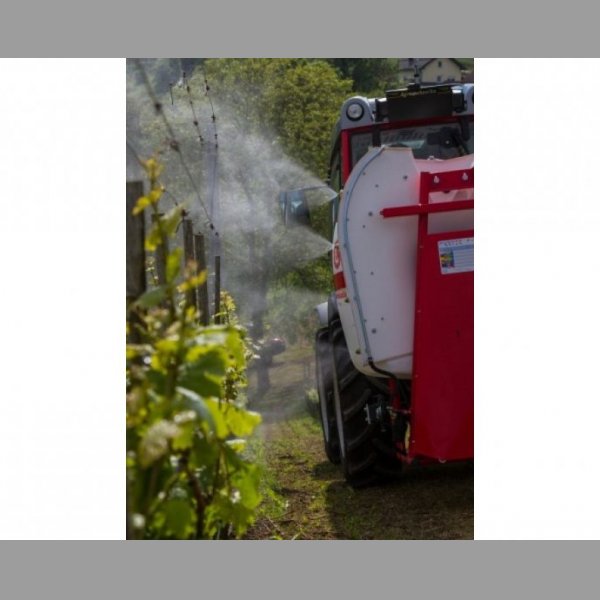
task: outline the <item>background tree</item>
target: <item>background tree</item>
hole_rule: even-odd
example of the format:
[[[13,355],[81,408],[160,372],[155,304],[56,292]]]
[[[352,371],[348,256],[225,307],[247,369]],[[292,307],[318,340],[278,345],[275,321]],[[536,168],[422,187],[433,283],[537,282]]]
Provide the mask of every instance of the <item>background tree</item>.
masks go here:
[[[358,94],[363,94],[370,97],[383,96],[386,90],[396,88],[399,82],[399,58],[334,58],[325,60],[336,68],[341,77],[348,78],[353,81],[352,90]]]
[[[228,263],[229,275],[244,286],[244,300],[250,304],[251,333],[256,340],[265,334],[265,317],[269,288],[299,266],[327,251],[329,243],[308,231],[282,229],[276,200],[281,189],[320,184],[327,171],[329,146],[332,128],[339,113],[339,107],[351,91],[351,81],[341,79],[333,67],[325,62],[300,59],[212,59],[204,62],[204,68],[220,112],[220,149],[222,165],[223,207],[224,246],[230,257]]]

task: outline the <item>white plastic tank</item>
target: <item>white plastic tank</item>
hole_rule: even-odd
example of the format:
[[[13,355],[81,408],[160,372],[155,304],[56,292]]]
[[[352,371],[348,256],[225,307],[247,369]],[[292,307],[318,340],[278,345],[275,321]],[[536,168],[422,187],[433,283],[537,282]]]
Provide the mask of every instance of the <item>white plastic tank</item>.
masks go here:
[[[371,375],[378,375],[367,365],[370,357],[376,367],[402,378],[411,378],[412,370],[418,216],[383,218],[379,212],[385,208],[418,204],[420,173],[467,169],[473,167],[474,154],[447,160],[416,160],[409,148],[382,147],[370,149],[356,165],[346,184],[338,220],[337,234],[346,290],[338,290],[337,302],[350,354],[356,368]],[[473,229],[473,209],[429,215],[429,234]],[[460,191],[438,192],[430,194],[430,203],[473,199],[473,189]]]

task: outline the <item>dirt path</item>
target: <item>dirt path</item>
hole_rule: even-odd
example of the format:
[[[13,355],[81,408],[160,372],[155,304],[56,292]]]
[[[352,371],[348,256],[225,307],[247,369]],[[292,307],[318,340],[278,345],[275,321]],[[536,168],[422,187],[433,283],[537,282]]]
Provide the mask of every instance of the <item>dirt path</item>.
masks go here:
[[[315,387],[312,348],[293,348],[276,358],[271,371],[272,388],[265,397],[255,401],[251,407],[263,414],[263,423],[256,446],[257,455],[264,465],[263,490],[264,500],[256,523],[245,537],[252,539],[473,539],[473,466],[463,464],[440,465],[410,469],[400,482],[354,490],[346,484],[337,466],[330,464],[324,453],[319,422],[306,397],[306,390]]]

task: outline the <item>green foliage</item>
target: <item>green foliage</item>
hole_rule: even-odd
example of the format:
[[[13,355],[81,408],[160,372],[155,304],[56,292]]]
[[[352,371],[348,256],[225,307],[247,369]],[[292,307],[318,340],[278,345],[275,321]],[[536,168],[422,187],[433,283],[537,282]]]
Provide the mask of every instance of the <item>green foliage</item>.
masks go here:
[[[314,260],[286,273],[273,282],[269,292],[269,304],[268,319],[278,334],[284,336],[289,342],[293,344],[301,340],[312,340],[317,325],[315,307],[320,303],[325,301],[332,288],[332,280],[330,260],[328,255]]]
[[[328,167],[330,136],[342,103],[351,92],[352,81],[340,78],[334,67],[325,62],[303,59],[208,59],[204,65],[207,75],[212,82],[212,91],[235,117],[241,133],[271,132],[284,151],[310,171],[324,179]]]
[[[245,402],[246,398],[243,391],[247,386],[246,366],[254,355],[252,342],[247,338],[245,329],[240,326],[236,305],[232,296],[226,290],[221,290],[220,299],[221,312],[218,316],[221,323],[235,329],[240,334],[243,344],[238,347],[238,352],[235,363],[228,368],[224,383],[226,397],[234,401]]]
[[[474,68],[474,58],[458,58],[454,60],[456,60],[460,63],[463,69],[472,71]]]
[[[241,537],[253,521],[260,498],[258,491],[260,471],[245,455],[245,442],[260,422],[260,416],[244,408],[239,391],[245,384],[246,349],[243,332],[236,322],[233,300],[227,303],[228,317],[224,325],[200,326],[195,308],[187,305],[184,292],[202,284],[206,273],[195,274],[193,264],[184,271],[182,283],[176,284],[181,262],[181,250],[169,251],[169,241],[181,217],[180,208],[159,218],[157,207],[162,188],[158,183],[159,165],[152,159],[144,164],[150,180],[151,193],[137,202],[136,212],[152,208],[156,218],[146,244],[149,249],[164,247],[166,283],[147,292],[138,300],[128,315],[127,376],[127,457],[128,537],[143,539],[208,539],[233,536]]]
[[[337,69],[340,75],[353,81],[353,91],[357,94],[361,94],[369,97],[382,96],[386,90],[397,88],[399,84],[399,58],[334,58],[325,60]]]
[[[312,172],[324,179],[327,174],[332,129],[339,116],[340,106],[350,93],[351,82],[346,79],[341,79],[329,64],[319,61],[298,65],[294,68],[286,70],[278,81],[276,86],[270,86],[264,95],[271,109],[270,123],[278,134],[282,148]]]

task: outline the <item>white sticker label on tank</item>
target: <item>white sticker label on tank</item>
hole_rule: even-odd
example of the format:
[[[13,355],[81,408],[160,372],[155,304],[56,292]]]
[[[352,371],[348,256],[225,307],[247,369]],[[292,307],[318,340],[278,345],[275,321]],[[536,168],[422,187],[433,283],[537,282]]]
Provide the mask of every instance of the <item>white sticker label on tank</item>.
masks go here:
[[[440,264],[442,274],[453,274],[457,273],[470,272],[474,270],[474,237],[450,240],[438,241],[438,245]]]

